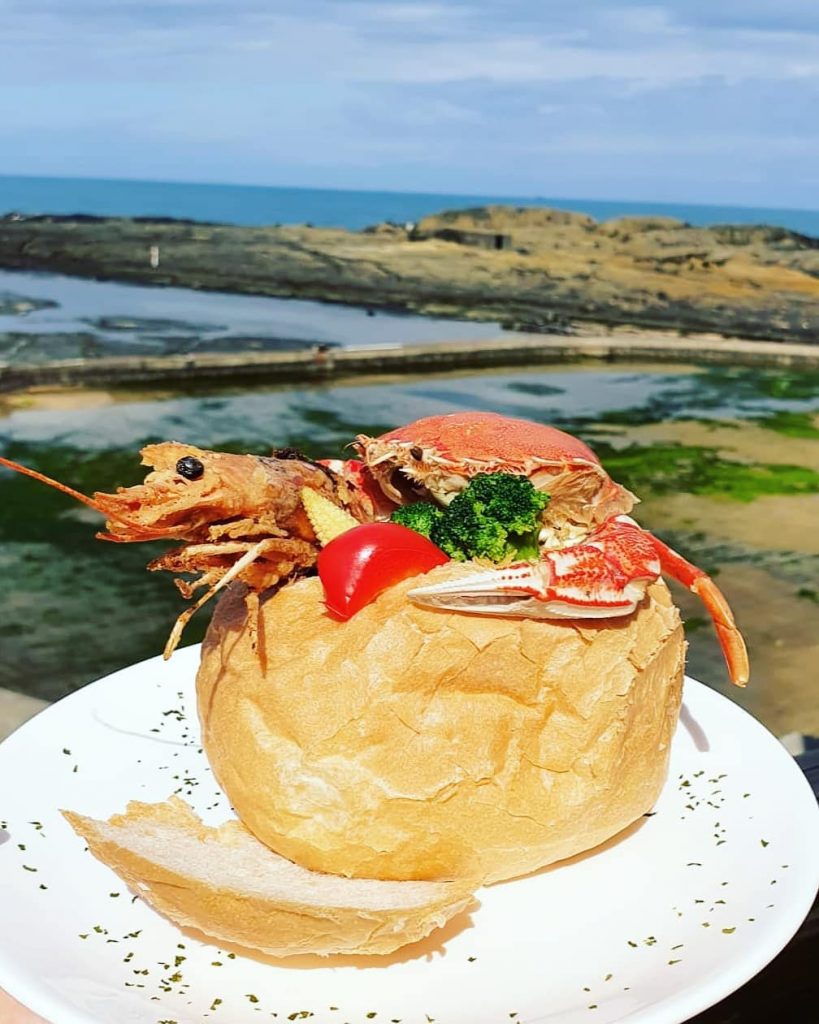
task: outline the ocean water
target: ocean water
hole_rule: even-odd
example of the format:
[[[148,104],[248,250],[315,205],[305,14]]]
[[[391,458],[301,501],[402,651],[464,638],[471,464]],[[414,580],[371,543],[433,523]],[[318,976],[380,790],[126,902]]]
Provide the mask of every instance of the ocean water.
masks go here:
[[[446,209],[498,203],[555,207],[589,214],[600,221],[626,215],[668,215],[692,224],[743,223],[778,225],[819,237],[819,210],[713,206],[672,203],[568,198],[363,191],[120,180],[0,176],[0,216],[9,212],[130,216],[157,216],[248,225],[305,223],[322,226],[358,229],[386,220],[403,223]]]

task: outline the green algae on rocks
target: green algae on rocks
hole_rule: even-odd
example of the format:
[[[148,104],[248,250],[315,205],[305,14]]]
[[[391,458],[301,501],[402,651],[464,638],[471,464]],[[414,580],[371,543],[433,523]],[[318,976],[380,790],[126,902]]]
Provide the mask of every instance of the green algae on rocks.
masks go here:
[[[790,437],[813,439],[819,439],[819,428],[816,424],[817,414],[808,412],[797,412],[780,410],[759,418],[756,422],[762,427]]]
[[[701,446],[661,443],[645,446],[633,444],[620,449],[599,440],[594,445],[610,476],[643,497],[678,492],[718,497],[747,503],[762,495],[794,495],[819,493],[819,473],[801,466],[742,462],[723,458],[717,450]]]

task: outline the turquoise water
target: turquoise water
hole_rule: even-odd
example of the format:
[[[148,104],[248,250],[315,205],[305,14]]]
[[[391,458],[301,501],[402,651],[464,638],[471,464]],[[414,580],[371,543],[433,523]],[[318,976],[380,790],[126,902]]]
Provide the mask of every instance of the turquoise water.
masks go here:
[[[786,227],[819,237],[819,210],[806,210],[697,205],[693,204],[569,198],[386,192],[158,182],[121,180],[0,176],[0,215],[7,212],[72,214],[77,213],[113,216],[160,216],[251,225],[279,223],[302,223],[358,229],[388,219],[402,224],[445,209],[497,203],[547,206],[587,213],[600,221],[624,215],[669,215],[699,226],[720,223],[767,223]]]

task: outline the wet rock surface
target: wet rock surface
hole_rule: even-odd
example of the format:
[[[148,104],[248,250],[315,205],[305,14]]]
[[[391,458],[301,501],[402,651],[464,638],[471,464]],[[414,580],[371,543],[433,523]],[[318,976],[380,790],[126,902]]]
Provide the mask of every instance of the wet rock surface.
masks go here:
[[[23,316],[41,309],[53,308],[57,305],[53,301],[16,294],[8,291],[0,290],[0,316]]]
[[[590,323],[719,333],[750,338],[814,342],[819,336],[819,240],[778,227],[736,225],[696,228],[670,218],[624,218],[599,224],[588,216],[546,209],[484,207],[429,216],[409,230],[393,226],[361,232],[293,226],[259,228],[149,220],[13,216],[0,220],[0,263],[1,267],[49,270],[107,279],[285,297],[297,297],[478,319],[502,319],[510,324],[551,325],[558,333]]]

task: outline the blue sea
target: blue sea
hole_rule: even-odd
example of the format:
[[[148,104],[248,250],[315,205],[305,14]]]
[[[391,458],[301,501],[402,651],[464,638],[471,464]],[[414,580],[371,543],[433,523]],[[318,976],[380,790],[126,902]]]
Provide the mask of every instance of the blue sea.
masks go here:
[[[626,215],[670,215],[694,225],[740,223],[777,225],[819,237],[819,210],[695,205],[691,204],[569,198],[364,191],[75,178],[0,176],[0,215],[10,212],[168,217],[246,225],[297,224],[358,229],[383,221],[405,223],[442,210],[497,203],[554,207],[588,214],[600,221]]]

